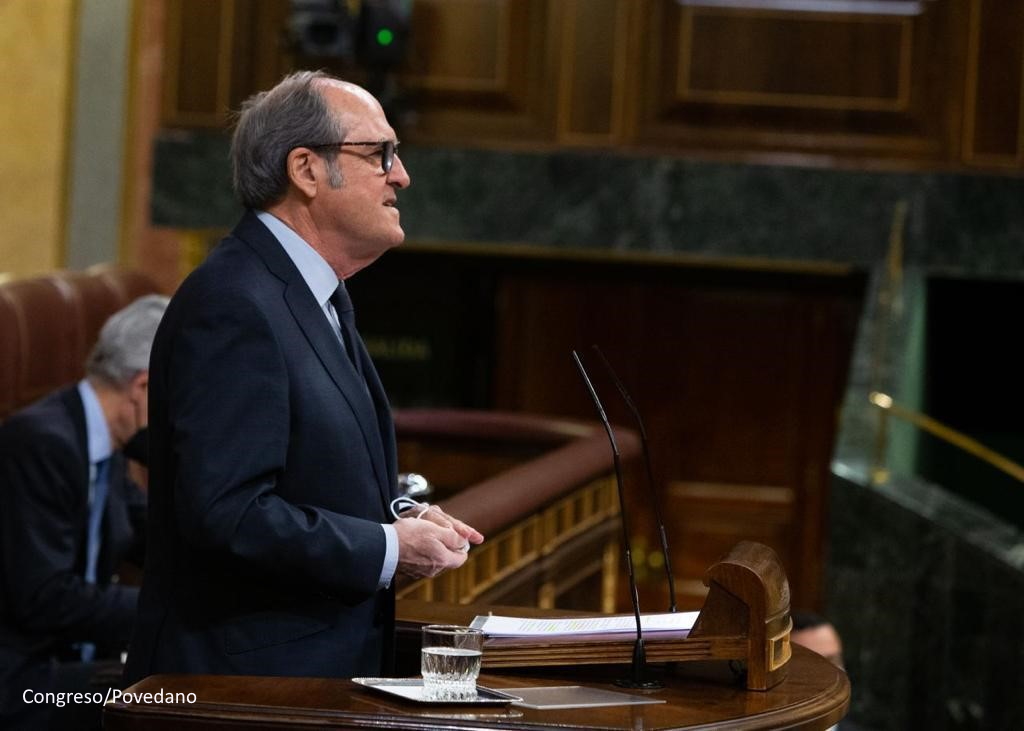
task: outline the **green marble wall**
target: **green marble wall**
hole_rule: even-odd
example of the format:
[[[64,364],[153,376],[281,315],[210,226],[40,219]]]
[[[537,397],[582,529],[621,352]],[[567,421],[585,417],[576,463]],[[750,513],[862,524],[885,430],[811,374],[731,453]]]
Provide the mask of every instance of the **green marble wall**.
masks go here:
[[[914,466],[919,432],[892,418],[881,458],[890,478],[877,484],[872,478],[878,463],[879,410],[868,403],[868,392],[880,388],[911,409],[919,410],[921,383],[929,367],[939,367],[922,360],[927,271],[920,266],[904,270],[896,308],[880,306],[879,290],[887,280],[881,266],[875,271],[858,332],[832,467],[825,611],[844,639],[846,664],[853,690],[850,719],[876,731],[918,728],[959,730],[1024,728],[1024,699],[1019,692],[1021,670],[1024,666],[1024,531],[960,496],[965,485],[937,485],[915,475]],[[994,317],[1013,318],[1013,313],[993,313]]]
[[[410,240],[540,245],[558,248],[837,262],[870,267],[884,258],[895,205],[905,199],[909,207],[905,238],[906,261],[936,270],[976,275],[1024,276],[1024,179],[930,173],[887,173],[700,162],[673,157],[643,157],[601,153],[531,153],[460,149],[424,149],[405,145],[401,153],[413,185],[399,197],[403,224]],[[231,227],[239,212],[231,194],[226,137],[216,134],[174,133],[157,140],[152,212],[154,224],[178,227]]]

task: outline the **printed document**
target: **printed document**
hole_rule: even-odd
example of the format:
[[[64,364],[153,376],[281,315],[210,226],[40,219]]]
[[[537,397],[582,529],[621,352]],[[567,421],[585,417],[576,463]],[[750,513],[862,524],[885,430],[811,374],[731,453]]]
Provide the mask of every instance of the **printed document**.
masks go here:
[[[487,636],[541,636],[616,633],[636,633],[636,616],[629,615],[559,618],[525,618],[490,615],[485,616],[479,615],[472,621],[471,626],[482,630]],[[641,625],[643,633],[663,631],[689,631],[698,617],[699,611],[641,615]]]

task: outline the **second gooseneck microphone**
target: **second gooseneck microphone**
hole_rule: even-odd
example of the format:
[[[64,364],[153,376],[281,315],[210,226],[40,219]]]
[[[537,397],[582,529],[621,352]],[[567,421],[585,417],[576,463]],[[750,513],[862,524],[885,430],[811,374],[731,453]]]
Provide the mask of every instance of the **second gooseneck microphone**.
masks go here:
[[[638,589],[633,566],[628,515],[626,510],[620,454],[612,427],[599,398],[577,352],[573,349],[572,357],[593,402],[607,434],[612,450],[618,491],[625,556],[630,586],[632,604],[636,621],[637,637],[634,646],[630,677],[614,681],[619,687],[642,688],[648,689],[664,687],[664,682],[646,679],[646,654],[642,632],[642,624],[639,606]]]
[[[673,613],[678,612],[675,588],[665,525],[661,509],[661,502],[657,485],[654,479],[646,431],[642,420],[639,411],[609,362],[597,344],[591,346],[602,362],[605,368],[632,414],[637,424],[640,434],[650,500],[653,505],[659,533],[660,544],[667,578],[669,593],[669,611]]]

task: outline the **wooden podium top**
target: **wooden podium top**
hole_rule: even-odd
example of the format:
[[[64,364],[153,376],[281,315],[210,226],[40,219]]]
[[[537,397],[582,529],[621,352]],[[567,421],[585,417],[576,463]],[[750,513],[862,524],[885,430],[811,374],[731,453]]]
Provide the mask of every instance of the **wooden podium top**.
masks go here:
[[[714,663],[714,668],[696,668],[690,663],[676,665],[677,674],[665,677],[666,687],[655,691],[627,691],[665,700],[663,704],[560,710],[541,710],[513,707],[433,706],[401,701],[343,679],[295,678],[266,678],[239,676],[163,675],[150,676],[126,690],[134,694],[163,692],[163,702],[141,703],[119,700],[105,705],[103,728],[114,731],[181,729],[389,728],[398,729],[703,729],[802,729],[820,731],[837,723],[849,708],[850,686],[846,675],[823,657],[795,645],[786,679],[768,691],[751,691],[730,677],[713,677],[728,671],[725,663]],[[480,675],[480,685],[497,688],[562,685],[582,685],[617,690],[610,682],[623,674],[623,667],[592,666],[566,669]],[[167,702],[167,694],[185,694],[175,702]]]

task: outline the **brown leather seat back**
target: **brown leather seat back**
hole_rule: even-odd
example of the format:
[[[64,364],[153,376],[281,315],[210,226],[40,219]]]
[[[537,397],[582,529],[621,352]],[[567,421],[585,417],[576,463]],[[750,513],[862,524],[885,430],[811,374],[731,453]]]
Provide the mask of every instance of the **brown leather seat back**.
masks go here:
[[[30,278],[8,281],[0,284],[0,418],[55,389],[73,382],[83,376],[85,359],[106,319],[138,296],[158,291],[155,283],[142,273],[102,265],[82,272],[59,271]]]
[[[74,300],[73,309],[78,319],[77,327],[82,334],[81,344],[82,348],[78,355],[78,362],[83,364],[105,321],[112,314],[128,304],[131,300],[122,285],[111,277],[95,275],[91,272],[64,272],[57,274],[67,285]]]
[[[0,288],[0,298],[5,299],[10,307],[17,329],[15,368],[14,377],[16,407],[33,401],[56,387],[69,383],[81,374],[81,361],[75,361],[81,352],[83,335],[73,306],[70,288],[56,277],[43,276],[34,278],[14,281]]]

